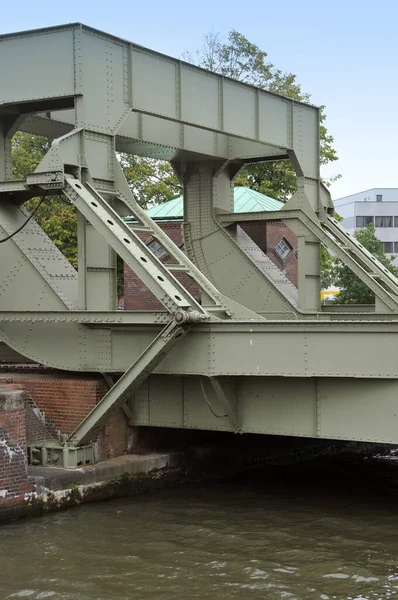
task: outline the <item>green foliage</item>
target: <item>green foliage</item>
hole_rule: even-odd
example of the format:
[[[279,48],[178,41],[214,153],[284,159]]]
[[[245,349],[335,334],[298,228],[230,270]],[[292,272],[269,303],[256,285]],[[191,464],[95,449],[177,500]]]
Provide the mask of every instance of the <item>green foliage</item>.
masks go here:
[[[195,53],[195,59],[189,51],[184,53],[183,58],[188,61],[199,65],[204,68],[255,86],[302,100],[308,101],[310,96],[302,92],[300,85],[296,81],[296,76],[292,74],[287,74],[275,68],[273,64],[266,61],[267,53],[251,42],[244,36],[235,30],[230,30],[226,42],[222,42],[218,33],[211,32],[204,36],[202,48]]]
[[[62,197],[50,197],[45,200],[38,210],[34,217],[45,232],[71,263],[75,267],[77,267],[77,214],[76,207],[67,201]],[[28,202],[26,206],[30,213],[34,209],[33,204],[39,200],[35,199]]]
[[[277,199],[285,203],[296,189],[296,175],[290,161],[281,161],[279,162],[250,164],[241,171],[239,173],[235,179],[235,185],[247,187],[266,195]]]
[[[325,246],[321,243],[320,250],[320,260],[321,264],[320,277],[321,290],[325,290],[334,285],[334,279],[335,275],[334,268],[334,259]]]
[[[50,142],[47,137],[36,136],[19,132],[14,136],[12,149],[13,169],[13,178],[19,180],[24,179],[25,175],[34,171],[41,160],[50,148]]]
[[[283,72],[267,61],[267,53],[251,42],[236,30],[229,31],[226,42],[221,41],[219,34],[211,33],[205,35],[202,48],[193,55],[187,52],[183,55],[185,59],[205,68],[266,90],[280,94],[299,101],[309,102],[311,96],[303,91],[294,74]],[[244,185],[285,202],[296,190],[296,179],[294,170],[290,161],[278,162],[251,164],[240,172],[236,180],[236,185]],[[326,118],[325,107],[321,106],[320,145],[320,163],[325,165],[338,159],[336,151],[333,147],[333,137],[329,134],[325,125]],[[330,180],[323,183],[331,184]],[[340,176],[336,175],[333,180]]]
[[[335,260],[334,275],[336,284],[341,290],[335,301],[337,304],[373,304],[375,301],[374,293],[347,267],[339,260]],[[392,273],[396,274],[396,270],[391,261],[384,253],[382,243],[375,235],[375,229],[373,224],[369,224],[366,228],[360,229],[355,232],[356,239],[368,250]]]
[[[119,157],[120,163],[128,182],[140,205],[145,208],[165,202],[176,197],[182,193],[182,188],[169,162],[122,153]]]
[[[35,218],[45,232],[73,265],[77,267],[77,212],[75,207],[63,197],[53,196],[48,196],[35,214]],[[44,137],[31,135],[19,132],[13,137],[13,179],[23,179],[27,173],[33,173],[39,163],[50,147],[50,141]],[[29,212],[33,211],[40,198],[33,198],[25,204]]]

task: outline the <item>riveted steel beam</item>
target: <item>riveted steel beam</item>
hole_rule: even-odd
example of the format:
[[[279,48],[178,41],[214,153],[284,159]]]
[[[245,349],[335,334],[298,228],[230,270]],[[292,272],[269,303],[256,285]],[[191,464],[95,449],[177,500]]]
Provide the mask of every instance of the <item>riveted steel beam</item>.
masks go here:
[[[288,321],[238,322],[228,321],[204,324],[191,324],[189,333],[156,370],[168,375],[239,376],[253,375],[257,376],[303,377],[326,376],[341,377],[396,378],[395,349],[398,342],[398,320],[351,320],[324,321]],[[142,348],[150,344],[164,325],[95,325],[50,322],[18,323],[0,323],[1,340],[13,350],[35,362],[59,369],[84,372],[125,372],[140,355]]]
[[[394,444],[398,443],[398,423],[397,406],[398,380],[342,378],[312,378],[244,377],[236,380],[236,406],[239,413],[239,432],[261,434],[362,441]],[[134,424],[138,426],[161,426],[233,432],[235,428],[224,406],[214,394],[211,398],[212,411],[204,400],[199,377],[170,378],[160,375],[152,375],[136,394],[133,409]],[[231,378],[221,378],[222,386],[226,385]]]
[[[205,156],[245,159],[290,156],[302,176],[319,180],[319,111],[317,107],[269,92],[160,54],[83,25],[73,24],[60,27],[0,36],[4,56],[13,54],[13,68],[0,64],[2,87],[0,94],[0,107],[19,107],[23,104],[29,112],[37,112],[39,117],[27,120],[24,126],[44,135],[51,134],[56,137],[70,125],[114,136],[118,134],[132,152],[130,144],[136,142],[146,145],[150,154],[155,148],[168,159],[176,159],[178,152]],[[44,122],[43,114],[50,114],[55,126]],[[98,82],[107,84],[99,91]]]
[[[24,312],[18,311],[0,311],[0,323],[75,323],[101,327],[110,325],[114,326],[133,325],[141,325],[160,324],[169,322],[170,318],[168,312],[144,311],[79,311],[28,311]]]

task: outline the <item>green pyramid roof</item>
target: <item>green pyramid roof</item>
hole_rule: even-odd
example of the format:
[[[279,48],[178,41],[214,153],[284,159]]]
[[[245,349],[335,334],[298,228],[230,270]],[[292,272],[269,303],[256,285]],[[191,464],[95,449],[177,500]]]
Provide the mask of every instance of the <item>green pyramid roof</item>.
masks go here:
[[[276,211],[282,209],[283,203],[251,189],[246,187],[234,187],[234,209],[236,213],[245,212]],[[150,208],[146,211],[149,216],[156,220],[161,220],[165,221],[173,219],[183,219],[183,195],[162,204]]]

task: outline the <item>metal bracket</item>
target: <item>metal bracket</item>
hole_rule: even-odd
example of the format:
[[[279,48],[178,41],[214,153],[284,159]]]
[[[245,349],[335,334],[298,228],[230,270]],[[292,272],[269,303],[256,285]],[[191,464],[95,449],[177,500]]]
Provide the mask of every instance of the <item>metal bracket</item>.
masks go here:
[[[62,446],[58,443],[54,442],[45,442],[45,443],[28,446],[28,461],[31,466],[42,466],[60,468],[80,468],[94,463],[94,457],[93,446],[90,444],[77,447],[68,446],[66,445]]]
[[[215,377],[209,377],[212,387],[218,398],[222,403],[226,410],[235,433],[240,432],[240,425],[238,412],[238,408],[236,398],[231,398],[229,394],[227,394],[223,388],[219,378]]]

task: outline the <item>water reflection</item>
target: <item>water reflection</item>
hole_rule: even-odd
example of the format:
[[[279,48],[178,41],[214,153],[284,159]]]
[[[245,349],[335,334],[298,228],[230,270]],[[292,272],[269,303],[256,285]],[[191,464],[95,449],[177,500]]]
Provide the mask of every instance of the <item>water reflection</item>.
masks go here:
[[[152,495],[95,505],[28,521],[14,523],[0,529],[0,599],[15,598],[85,600],[139,600],[256,598],[302,600],[310,599],[367,600],[394,598],[398,593],[398,517],[397,500],[398,467],[360,460],[343,462],[324,459],[305,466],[264,471],[234,481],[189,485],[162,491]]]

